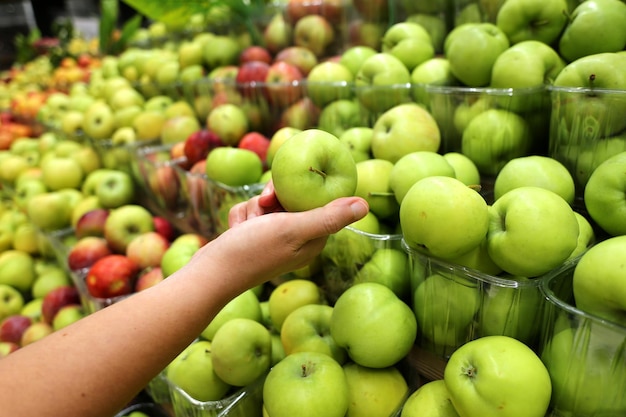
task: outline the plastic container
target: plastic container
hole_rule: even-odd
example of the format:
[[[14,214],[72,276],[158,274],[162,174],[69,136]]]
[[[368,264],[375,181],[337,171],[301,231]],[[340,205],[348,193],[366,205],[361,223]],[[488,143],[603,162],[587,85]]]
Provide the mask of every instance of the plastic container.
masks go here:
[[[348,226],[329,237],[326,244],[319,257],[319,267],[321,274],[320,285],[328,301],[333,304],[341,294],[357,282],[364,282],[373,281],[382,283],[388,286],[403,300],[409,301],[410,289],[408,259],[401,245],[402,235],[398,234],[372,234]]]
[[[550,417],[614,417],[626,415],[626,328],[577,309],[574,302],[572,288],[572,279],[576,265],[574,261],[543,277],[541,281],[540,289],[546,300],[542,321],[543,325],[539,353],[551,376],[552,382],[552,395]]]
[[[164,408],[159,405],[155,403],[137,403],[127,407],[121,411],[113,417],[128,417],[131,413],[136,412],[140,412],[144,413],[147,417],[172,417]]]
[[[172,406],[176,417],[261,417],[262,413],[263,397],[262,399],[264,378],[262,378],[248,386],[240,389],[221,400],[215,401],[199,401],[192,398],[184,391],[168,380],[170,396],[172,402]]]
[[[577,195],[581,198],[588,179],[597,166],[610,157],[626,150],[626,141],[623,136],[623,132],[626,127],[626,90],[611,90],[580,88],[559,87],[549,87],[552,106],[549,134],[549,156],[563,163],[568,169],[574,178],[577,189]]]
[[[494,335],[505,335],[513,337],[525,343],[532,348],[536,349],[541,328],[540,318],[545,302],[539,289],[541,278],[508,278],[487,274],[480,271],[427,256],[409,248],[403,240],[403,245],[409,256],[411,272],[412,306],[418,322],[417,348],[446,359],[459,347],[467,342],[483,336]]]
[[[456,87],[412,84],[413,99],[427,108],[440,126],[441,138],[440,153],[460,152],[468,156],[477,166],[481,174],[486,177],[495,177],[502,167],[511,159],[532,154],[546,154],[548,150],[550,115],[550,96],[545,87],[514,89]]]

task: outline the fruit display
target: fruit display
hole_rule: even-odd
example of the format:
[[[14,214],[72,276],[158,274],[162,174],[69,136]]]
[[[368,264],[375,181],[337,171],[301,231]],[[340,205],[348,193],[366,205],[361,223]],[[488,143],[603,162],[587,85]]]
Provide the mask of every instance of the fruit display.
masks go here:
[[[165,3],[145,10],[141,0],[131,2],[151,19],[120,52],[63,59],[54,69],[44,56],[9,71],[0,86],[0,190],[7,204],[2,204],[0,230],[0,357],[164,280],[183,267],[200,248],[227,230],[229,209],[261,192],[270,180],[283,209],[292,212],[315,209],[341,196],[361,196],[371,209],[364,218],[331,235],[313,262],[238,295],[222,308],[201,333],[144,388],[153,404],[126,408],[119,417],[166,414],[178,417],[235,416],[328,416],[409,417],[430,414],[467,417],[624,415],[622,283],[621,255],[624,249],[624,114],[626,99],[626,35],[612,28],[626,27],[626,7],[621,0],[393,1],[341,0],[250,2],[244,12],[220,3],[200,12],[191,5],[167,16]]]

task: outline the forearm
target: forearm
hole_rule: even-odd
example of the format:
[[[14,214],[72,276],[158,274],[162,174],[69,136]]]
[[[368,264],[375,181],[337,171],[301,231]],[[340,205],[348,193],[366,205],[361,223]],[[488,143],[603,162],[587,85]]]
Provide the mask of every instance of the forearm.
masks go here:
[[[17,417],[24,416],[113,416],[201,332],[215,314],[233,295],[234,288],[220,283],[227,271],[220,270],[218,263],[213,263],[210,273],[199,273],[189,267],[184,273],[174,275],[157,286],[134,295],[129,299],[115,304],[87,317],[71,326],[47,336],[44,343],[35,343],[16,352],[9,357],[0,361],[0,402],[4,414]],[[232,271],[228,271],[231,279],[236,279]],[[211,260],[207,259],[201,263],[208,264]]]

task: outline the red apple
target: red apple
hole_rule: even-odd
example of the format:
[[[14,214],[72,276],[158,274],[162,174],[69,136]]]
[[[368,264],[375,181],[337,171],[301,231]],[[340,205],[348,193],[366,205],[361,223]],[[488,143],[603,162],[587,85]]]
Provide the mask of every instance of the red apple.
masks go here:
[[[138,275],[140,270],[139,266],[125,255],[117,254],[111,254],[99,260],[90,268],[85,280],[89,294],[97,298],[111,298],[131,294],[133,290],[135,280]]]
[[[249,61],[240,66],[236,79],[237,85],[239,90],[244,97],[255,97],[260,89],[262,90],[263,86],[262,86],[266,79],[270,67],[269,63],[261,61]]]
[[[107,241],[105,238],[96,236],[86,236],[77,240],[71,248],[68,254],[67,263],[69,268],[74,271],[89,267],[99,259],[112,253]]]
[[[42,318],[45,323],[51,324],[56,313],[64,306],[70,304],[81,304],[80,295],[77,289],[74,286],[68,285],[58,287],[50,291],[43,299],[41,308],[42,310]]]
[[[389,8],[389,0],[353,0],[354,7],[365,20],[372,21],[384,22],[388,18]]]
[[[24,347],[37,341],[51,334],[54,330],[51,324],[46,322],[33,322],[25,331],[20,342],[20,346]]]
[[[268,64],[272,63],[272,56],[268,49],[261,46],[256,45],[252,45],[243,49],[239,57],[239,62],[240,66],[245,63],[253,61],[257,61],[264,62]]]
[[[282,108],[286,107],[300,99],[303,94],[303,89],[300,83],[304,78],[300,70],[295,65],[285,62],[280,61],[272,64],[268,71],[266,79],[266,89],[270,103]]]
[[[249,132],[243,136],[238,145],[239,148],[246,149],[250,150],[256,153],[260,158],[264,165],[266,165],[266,160],[267,150],[270,143],[270,139],[264,135],[258,132]]]
[[[175,228],[171,222],[166,218],[162,216],[155,215],[153,218],[154,224],[154,230],[161,235],[171,242],[176,236],[177,232]]]
[[[170,245],[170,241],[156,231],[151,231],[140,234],[133,238],[129,243],[126,249],[126,256],[132,261],[139,266],[140,269],[151,267],[159,266],[163,255]]]
[[[156,267],[150,268],[141,273],[136,282],[135,287],[136,292],[144,290],[153,286],[157,284],[165,279],[163,275],[162,270],[160,266]]]
[[[301,18],[307,15],[316,14],[320,14],[323,1],[321,0],[288,0],[286,7],[286,12],[288,20],[292,23],[296,22]]]
[[[198,161],[204,159],[213,148],[220,146],[224,146],[224,144],[217,134],[207,129],[202,129],[197,132],[191,134],[184,143],[184,154],[189,164],[189,168]]]
[[[303,130],[317,126],[321,110],[313,103],[309,97],[304,97],[283,110],[275,130],[277,130],[283,127],[292,127]]]
[[[152,192],[162,206],[169,209],[174,208],[178,203],[180,186],[176,169],[171,165],[161,165],[156,167],[149,177],[149,186]]]
[[[75,226],[75,234],[78,239],[88,236],[104,237],[104,225],[110,212],[109,209],[101,208],[97,208],[86,212],[80,217]]]
[[[17,315],[12,315],[4,319],[0,324],[0,342],[9,342],[19,344],[24,332],[33,322],[32,318],[21,314],[15,314]]]
[[[300,46],[289,46],[278,52],[273,62],[286,62],[296,66],[304,77],[306,77],[314,66],[318,64],[318,59],[314,53],[307,48]]]

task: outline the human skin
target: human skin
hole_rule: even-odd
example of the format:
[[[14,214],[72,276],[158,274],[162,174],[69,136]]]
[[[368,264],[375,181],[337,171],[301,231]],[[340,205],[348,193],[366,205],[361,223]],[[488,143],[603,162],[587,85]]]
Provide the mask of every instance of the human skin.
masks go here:
[[[222,307],[240,293],[275,277],[306,265],[322,250],[328,236],[364,216],[368,210],[367,202],[357,196],[338,199],[321,208],[299,213],[288,213],[281,210],[270,182],[261,195],[234,206],[229,215],[230,228],[200,249],[185,266],[159,284],[92,314],[0,360],[0,399],[3,415],[21,416],[57,417],[61,415],[89,417],[104,416],[109,417],[117,413],[186,347],[198,336]],[[241,259],[254,259],[256,262],[240,262]]]

